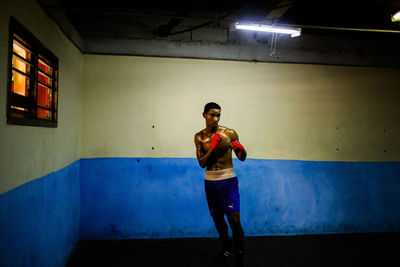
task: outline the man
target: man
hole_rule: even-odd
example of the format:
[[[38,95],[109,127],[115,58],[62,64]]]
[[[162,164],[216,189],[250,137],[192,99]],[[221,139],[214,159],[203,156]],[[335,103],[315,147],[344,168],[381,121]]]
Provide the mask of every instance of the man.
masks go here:
[[[197,158],[199,163],[202,168],[206,168],[205,175],[205,190],[209,209],[222,244],[222,251],[216,259],[226,261],[233,251],[228,232],[228,227],[224,218],[225,213],[232,231],[237,266],[243,266],[244,254],[244,233],[240,221],[240,202],[238,186],[238,181],[233,167],[232,158],[232,148],[238,159],[242,161],[246,159],[247,153],[244,148],[239,142],[238,134],[233,130],[218,124],[220,119],[221,111],[221,107],[215,103],[211,102],[205,105],[203,114],[206,124],[206,128],[197,133],[194,138]]]

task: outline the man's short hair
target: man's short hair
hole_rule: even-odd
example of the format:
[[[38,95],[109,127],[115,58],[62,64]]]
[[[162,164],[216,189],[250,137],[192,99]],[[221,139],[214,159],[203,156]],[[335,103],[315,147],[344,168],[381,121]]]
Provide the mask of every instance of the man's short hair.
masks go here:
[[[213,102],[211,102],[207,103],[204,107],[204,113],[209,113],[207,112],[211,109],[220,109],[221,111],[221,107],[218,104]]]

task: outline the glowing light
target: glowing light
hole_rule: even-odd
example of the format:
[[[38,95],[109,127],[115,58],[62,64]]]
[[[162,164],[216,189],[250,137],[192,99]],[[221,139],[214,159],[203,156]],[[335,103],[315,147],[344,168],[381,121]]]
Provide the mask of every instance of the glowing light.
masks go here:
[[[235,23],[235,25],[234,25],[236,29],[247,30],[258,31],[275,33],[290,34],[292,38],[293,37],[296,37],[301,35],[301,28],[289,28],[277,27],[269,25],[257,24],[245,24]]]
[[[15,106],[11,106],[11,108],[23,111],[29,111],[25,108],[23,108]]]
[[[396,14],[392,15],[391,20],[392,18],[392,22],[399,22],[400,20],[400,12],[399,10]]]

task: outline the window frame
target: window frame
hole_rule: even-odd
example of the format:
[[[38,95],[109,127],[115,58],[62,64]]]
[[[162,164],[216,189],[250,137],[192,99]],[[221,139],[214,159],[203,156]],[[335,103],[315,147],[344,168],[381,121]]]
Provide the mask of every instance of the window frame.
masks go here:
[[[7,101],[7,109],[6,113],[7,117],[7,124],[31,126],[49,127],[56,128],[58,125],[58,105],[59,99],[58,82],[59,72],[58,58],[48,49],[29,31],[13,17],[10,17],[9,32],[8,66]],[[30,71],[29,75],[30,85],[29,89],[30,93],[25,97],[12,92],[12,79],[13,71],[21,73],[21,72],[12,67],[13,54],[14,56],[13,47],[14,38],[18,41],[18,38],[14,37],[14,33],[30,45],[31,58],[28,64],[30,65]],[[52,62],[49,64],[43,60],[40,60],[52,68],[53,73],[50,77],[52,80],[52,86],[43,85],[51,90],[51,108],[47,109],[51,114],[51,119],[46,119],[38,117],[37,113],[38,108],[47,110],[38,104],[38,85],[43,84],[39,80],[38,74],[39,70],[39,55]],[[22,102],[26,106],[28,106],[28,111],[19,111],[10,107]],[[40,71],[42,76],[43,76],[44,71]],[[28,60],[25,59],[22,61],[26,62]],[[27,76],[25,73],[21,75]]]

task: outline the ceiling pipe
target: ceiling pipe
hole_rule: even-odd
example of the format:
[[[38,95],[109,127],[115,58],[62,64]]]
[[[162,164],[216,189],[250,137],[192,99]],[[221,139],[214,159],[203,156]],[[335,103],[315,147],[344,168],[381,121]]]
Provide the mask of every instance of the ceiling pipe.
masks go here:
[[[161,37],[167,37],[171,35],[173,31],[183,20],[183,18],[172,18],[168,23],[164,25],[160,25],[157,30],[156,34]],[[179,11],[177,15],[185,15],[190,13],[198,8],[202,5],[204,4],[205,0],[200,1],[192,0],[190,4],[181,10]]]

